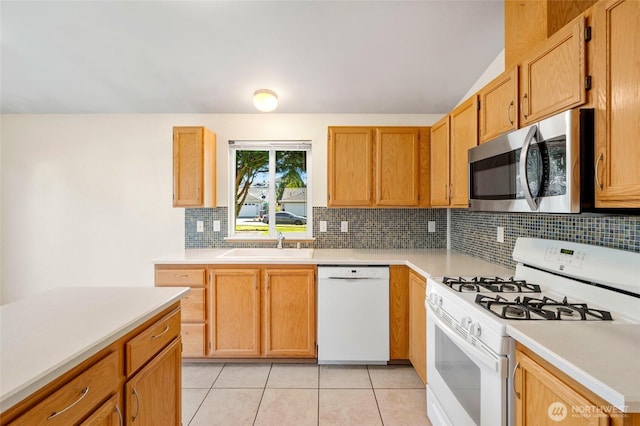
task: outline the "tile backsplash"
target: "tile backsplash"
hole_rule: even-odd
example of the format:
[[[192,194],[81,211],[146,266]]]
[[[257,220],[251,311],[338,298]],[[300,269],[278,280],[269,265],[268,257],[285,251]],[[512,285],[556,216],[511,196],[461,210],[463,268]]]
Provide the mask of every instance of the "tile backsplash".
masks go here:
[[[475,212],[455,209],[451,214],[451,248],[458,251],[512,268],[516,267],[511,255],[517,236],[562,240],[640,252],[640,216],[589,214],[547,214]],[[504,243],[497,242],[496,238],[498,225],[504,228]]]
[[[368,249],[446,248],[446,209],[405,209],[401,208],[385,209],[341,209],[321,207],[313,207],[313,222],[315,242],[307,245],[316,248],[345,248]],[[217,208],[207,208],[185,209],[185,248],[205,248],[246,246],[251,245],[258,246],[258,243],[231,243],[223,241],[227,234],[228,222],[226,206]],[[340,231],[340,221],[348,221],[348,232],[344,233]],[[319,221],[327,221],[327,232],[319,232]],[[197,221],[204,221],[204,232],[196,232]],[[435,232],[428,233],[428,221],[435,221]],[[213,232],[213,223],[216,220],[220,221],[220,232]]]

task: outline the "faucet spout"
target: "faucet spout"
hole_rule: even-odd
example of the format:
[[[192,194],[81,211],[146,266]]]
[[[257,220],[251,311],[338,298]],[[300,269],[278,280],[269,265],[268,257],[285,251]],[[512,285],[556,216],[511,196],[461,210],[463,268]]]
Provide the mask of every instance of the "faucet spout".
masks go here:
[[[277,239],[277,249],[283,249],[283,242],[285,239],[284,235],[280,232],[278,232]]]

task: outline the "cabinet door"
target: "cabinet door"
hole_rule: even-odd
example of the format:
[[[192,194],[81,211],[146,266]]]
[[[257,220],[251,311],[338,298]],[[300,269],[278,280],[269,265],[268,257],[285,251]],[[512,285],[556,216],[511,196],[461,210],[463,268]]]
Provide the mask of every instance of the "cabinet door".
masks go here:
[[[215,134],[203,127],[174,127],[173,132],[173,207],[215,207]]]
[[[329,127],[328,153],[328,207],[338,207],[369,206],[373,205],[373,169],[374,133],[372,128],[364,127]]]
[[[217,268],[211,270],[210,313],[210,355],[217,357],[255,357],[260,356],[260,269],[238,269]]]
[[[479,95],[480,100],[479,123],[479,142],[482,143],[490,140],[503,133],[517,129],[518,125],[518,116],[519,112],[518,105],[518,67],[516,66],[510,71],[503,73],[480,90]]]
[[[594,16],[595,69],[594,82],[597,106],[595,110],[596,118],[596,207],[640,207],[640,144],[638,140],[640,133],[640,64],[637,60],[640,56],[640,41],[638,37],[638,28],[640,24],[640,2],[632,0],[607,0],[596,5]]]
[[[82,426],[120,426],[124,424],[124,416],[120,399],[120,391],[109,399],[88,418],[79,425]]]
[[[410,328],[409,333],[410,337],[410,360],[416,371],[425,385],[427,383],[426,368],[426,310],[425,306],[426,284],[425,279],[411,271],[409,274],[410,300]]]
[[[605,426],[609,424],[609,417],[596,406],[533,360],[518,350],[516,356],[516,375],[515,379],[516,395],[516,426],[562,425],[573,426]]]
[[[390,289],[389,294],[390,304],[389,308],[390,316],[389,322],[390,342],[390,359],[395,360],[399,359],[404,360],[409,359],[409,311],[410,307],[409,286],[409,267],[402,265],[390,265]]]
[[[584,38],[585,18],[581,16],[570,24],[558,31],[539,47],[535,53],[523,62],[521,70],[522,74],[520,90],[520,99],[521,125],[525,125],[558,112],[581,105],[586,101],[585,79],[586,75],[585,43]]]
[[[177,426],[181,425],[181,356],[180,352],[181,340],[177,338],[125,384],[126,406],[125,424],[139,426],[173,425]]]
[[[420,166],[419,162],[420,146],[420,131],[416,128],[377,128],[376,133],[376,143],[375,147],[376,157],[375,165],[376,185],[376,205],[383,206],[419,206],[419,186]]]
[[[473,96],[453,110],[450,115],[450,182],[451,186],[450,205],[453,207],[468,207],[468,150],[478,144],[478,125],[477,97]]]
[[[431,131],[431,204],[434,207],[449,205],[449,117],[448,115],[432,126]]]
[[[186,358],[200,358],[205,356],[206,339],[205,328],[205,323],[183,323],[181,326],[181,334],[183,345],[182,356]]]
[[[268,357],[301,357],[316,358],[316,312],[315,308],[316,302],[315,269],[311,268],[291,269],[278,269],[266,268],[264,272],[263,315],[264,355]]]

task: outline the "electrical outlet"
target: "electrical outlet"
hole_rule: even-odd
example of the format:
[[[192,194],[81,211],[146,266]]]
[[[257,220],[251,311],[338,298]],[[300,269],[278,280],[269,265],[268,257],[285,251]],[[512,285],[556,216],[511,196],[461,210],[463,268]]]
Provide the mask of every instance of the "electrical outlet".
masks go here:
[[[436,225],[435,221],[428,221],[428,232],[431,233],[435,233],[436,231]]]
[[[197,232],[200,233],[204,232],[204,222],[202,221],[197,221]]]
[[[345,232],[344,233],[348,232],[348,221],[341,221],[341,232]]]
[[[214,232],[220,232],[220,227],[221,225],[219,220],[214,220],[213,223],[213,228]]]
[[[497,242],[502,243],[504,243],[504,227],[500,226],[498,226],[497,229]]]
[[[319,231],[322,232],[327,232],[327,221],[319,221]]]

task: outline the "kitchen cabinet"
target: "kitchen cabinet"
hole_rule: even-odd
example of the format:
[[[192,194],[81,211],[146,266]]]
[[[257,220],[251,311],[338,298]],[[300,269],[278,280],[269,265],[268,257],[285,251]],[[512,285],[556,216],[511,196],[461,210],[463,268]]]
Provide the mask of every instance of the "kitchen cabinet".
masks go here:
[[[210,356],[221,358],[254,358],[258,357],[293,358],[316,358],[315,294],[315,267],[265,267],[255,266],[239,267],[214,267],[209,271],[211,288],[210,295]]]
[[[596,170],[595,185],[596,207],[611,207],[640,208],[640,145],[637,140],[640,133],[640,79],[640,67],[637,59],[640,55],[640,45],[637,34],[640,17],[640,2],[632,0],[608,0],[597,3],[594,12],[594,76],[595,104],[595,166]]]
[[[581,15],[542,43],[525,58],[520,67],[519,89],[520,103],[520,126],[525,126],[561,111],[580,106],[586,102],[586,81],[585,26],[585,17]]]
[[[431,204],[434,207],[468,207],[468,150],[478,144],[478,123],[477,96],[474,95],[454,109],[449,114],[434,125],[431,129]]]
[[[518,98],[518,66],[500,75],[480,90],[478,94],[480,107],[479,112],[479,142],[482,143],[493,139],[499,135],[518,128],[519,105]]]
[[[173,207],[216,207],[216,188],[215,167],[216,157],[215,153],[216,147],[216,135],[205,127],[173,127]]]
[[[158,308],[150,319],[141,320],[137,313],[150,314],[144,301],[139,302],[146,308],[137,309],[127,306],[115,313],[117,304],[128,305],[138,297],[152,297],[166,304],[166,296],[154,296],[146,290],[127,293],[127,289],[117,289],[131,296],[126,304],[110,288],[93,295],[90,290],[79,290],[89,297],[79,311],[87,313],[87,304],[102,296],[108,300],[99,306],[114,306],[111,321],[102,321],[92,318],[86,320],[99,326],[103,325],[122,324],[108,335],[94,337],[83,333],[82,345],[88,344],[87,338],[94,339],[98,347],[89,346],[79,354],[92,353],[92,355],[80,358],[77,364],[30,394],[21,401],[2,412],[0,423],[10,425],[55,425],[112,426],[125,424],[138,425],[181,425],[181,343],[179,335],[180,307],[177,301],[162,309]],[[65,308],[54,303],[61,298],[53,294],[52,312],[60,312]],[[80,343],[69,336],[72,346]],[[115,341],[105,346],[104,342],[115,337]],[[60,353],[61,348],[51,348],[56,353]],[[81,301],[84,297],[77,297],[75,301]],[[66,307],[74,312],[78,308]],[[128,319],[128,313],[136,316]],[[69,321],[61,321],[68,326]],[[61,324],[55,324],[53,330]]]
[[[426,362],[427,362],[426,347],[426,309],[425,305],[426,289],[426,280],[415,272],[409,271],[409,277],[410,299],[410,322],[409,335],[410,343],[409,347],[410,353],[410,360],[416,371],[425,385],[427,383]]]
[[[510,69],[527,57],[529,53],[553,34],[594,4],[597,0],[508,0],[504,2],[505,26],[505,68]]]
[[[429,133],[427,127],[328,127],[328,207],[427,207],[429,200],[429,186],[427,182],[429,173]]]
[[[183,347],[182,356],[186,358],[201,358],[206,356],[206,335],[207,323],[206,309],[207,291],[205,279],[206,275],[206,266],[190,265],[155,265],[155,286],[160,287],[190,287],[190,292],[181,301],[182,316],[181,332]]]
[[[409,359],[409,310],[410,305],[409,284],[409,267],[402,265],[389,265],[389,310],[390,360],[405,360]]]
[[[514,383],[516,394],[516,426],[537,425],[551,425],[560,424],[564,425],[603,426],[610,424],[609,415],[601,410],[598,406],[585,397],[555,374],[530,357],[521,350],[517,350]]]

